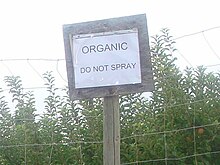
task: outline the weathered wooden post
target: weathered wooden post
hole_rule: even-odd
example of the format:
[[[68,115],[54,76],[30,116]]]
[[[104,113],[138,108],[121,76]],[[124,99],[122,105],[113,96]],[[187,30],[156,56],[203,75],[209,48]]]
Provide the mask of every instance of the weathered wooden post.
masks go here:
[[[137,15],[80,23],[65,25],[63,27],[63,31],[66,59],[66,63],[70,97],[74,100],[99,97],[104,97],[103,128],[103,165],[120,165],[120,124],[119,101],[119,95],[149,91],[153,91],[153,77],[150,58],[149,39],[147,29],[146,14],[140,14],[142,15]]]
[[[103,136],[104,142],[103,147],[103,152],[104,160],[103,158],[104,163],[102,164],[107,165],[120,165],[120,124],[119,105],[119,97],[117,96],[107,96],[105,97],[104,98],[104,119],[103,126],[104,132]]]

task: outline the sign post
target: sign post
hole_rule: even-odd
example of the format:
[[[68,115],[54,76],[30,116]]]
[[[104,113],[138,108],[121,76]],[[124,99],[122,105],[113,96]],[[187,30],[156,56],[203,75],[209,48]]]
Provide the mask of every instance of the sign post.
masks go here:
[[[104,140],[103,149],[103,164],[106,165],[120,165],[120,124],[119,105],[119,97],[117,96],[108,96],[104,97],[104,113],[103,131],[103,142]]]
[[[103,134],[103,165],[120,165],[120,130],[119,95],[142,92],[151,91],[154,89],[153,82],[153,77],[150,56],[149,40],[147,28],[146,15],[144,14],[130,16],[80,23],[65,25],[63,27],[63,31],[65,51],[69,93],[72,100],[100,97],[104,97]]]

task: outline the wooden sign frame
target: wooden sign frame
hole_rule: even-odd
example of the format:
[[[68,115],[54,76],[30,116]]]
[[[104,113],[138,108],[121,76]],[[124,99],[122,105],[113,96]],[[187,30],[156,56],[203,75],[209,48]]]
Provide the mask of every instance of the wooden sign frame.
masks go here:
[[[136,15],[109,19],[94,21],[63,25],[63,32],[65,51],[66,63],[68,82],[70,98],[74,100],[91,98],[100,97],[110,96],[124,94],[152,91],[154,89],[152,68],[150,56],[149,38],[147,28],[147,22],[145,14]],[[74,35],[78,35],[95,33],[106,32],[110,32],[124,30],[134,29],[134,28],[138,29],[139,51],[140,56],[141,76],[141,83],[136,84],[120,85],[109,86],[99,87],[83,88],[75,89],[75,79],[73,63],[73,59],[71,48],[72,48],[71,44],[72,44],[71,40]]]

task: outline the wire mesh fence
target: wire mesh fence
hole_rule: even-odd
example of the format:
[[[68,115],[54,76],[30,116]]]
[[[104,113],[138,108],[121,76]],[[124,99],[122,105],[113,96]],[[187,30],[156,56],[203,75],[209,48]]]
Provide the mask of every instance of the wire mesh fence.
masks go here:
[[[0,59],[1,96],[0,132],[1,137],[0,144],[0,162],[3,164],[60,164],[102,164],[102,149],[103,145],[102,134],[102,122],[103,118],[102,111],[102,99],[96,99],[81,101],[73,101],[68,100],[67,87],[67,82],[64,59]],[[172,91],[168,91],[163,98],[168,101],[161,100],[165,104],[151,104],[152,98],[147,95],[149,94],[121,96],[120,102],[121,124],[121,165],[142,164],[210,164],[216,164],[220,163],[220,106],[219,79],[207,76],[210,81],[205,82],[206,86],[202,89],[204,93],[195,93],[186,98],[183,97],[179,100],[172,95]],[[210,51],[215,59],[215,63],[202,63],[209,69],[219,74],[220,62],[218,53],[205,34],[207,31],[219,29],[219,27],[214,28],[176,38],[176,41],[201,34]],[[20,76],[22,81],[21,94],[22,98],[13,95],[12,87],[7,85],[5,76]],[[182,63],[191,67],[195,66],[189,58],[180,50],[174,55],[182,57]],[[163,74],[161,81],[168,79],[172,79],[175,75],[168,76]],[[51,70],[53,76],[48,78],[48,73],[45,80],[44,74]],[[171,88],[175,88],[174,84],[166,85]],[[34,95],[27,95],[28,91],[32,91]],[[215,91],[211,87],[216,87]],[[152,92],[148,95],[152,96]],[[19,101],[23,101],[21,105]]]

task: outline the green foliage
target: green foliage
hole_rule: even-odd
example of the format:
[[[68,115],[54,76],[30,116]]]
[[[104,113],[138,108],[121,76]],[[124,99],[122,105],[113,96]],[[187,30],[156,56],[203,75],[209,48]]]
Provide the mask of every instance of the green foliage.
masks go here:
[[[175,64],[176,58],[172,57],[175,50],[173,38],[170,35],[168,29],[162,29],[161,34],[152,37],[152,41],[151,50],[155,88],[148,100],[145,93],[132,94],[120,96],[121,145],[121,163],[145,164],[154,165],[166,164],[173,165],[189,165],[193,164],[198,165],[202,164],[211,165],[216,165],[220,164],[220,103],[219,99],[220,93],[220,74],[207,72],[205,67],[189,68],[181,72]],[[45,84],[47,94],[44,98],[44,110],[41,116],[36,115],[36,109],[34,93],[23,89],[22,82],[20,77],[10,76],[5,77],[5,82],[9,89],[14,105],[14,113],[10,110],[8,102],[5,101],[5,97],[3,92],[0,88],[0,164],[9,165],[20,165],[24,164],[43,165],[101,165],[103,161],[103,99],[95,98],[87,100],[75,101],[70,100],[67,89],[62,90],[55,87],[55,79],[52,72],[46,72],[43,76],[46,83]]]
[[[219,164],[214,161],[220,161],[217,159],[212,159],[212,155],[208,154],[209,152],[216,151],[220,151],[212,148],[213,141],[215,136],[219,136],[213,131],[219,130],[218,119],[220,114],[219,107],[220,107],[219,102],[219,75],[215,75],[214,73],[207,73],[205,68],[201,66],[196,69],[187,68],[184,73],[181,73],[174,63],[176,59],[171,55],[175,50],[173,47],[174,42],[169,34],[169,30],[163,28],[162,35],[153,37],[152,56],[155,84],[155,90],[153,93],[150,108],[155,116],[155,122],[156,130],[163,132],[168,132],[163,134],[164,138],[161,144],[161,147],[164,143],[164,149],[168,154],[161,157],[173,158],[178,161],[168,161],[169,163],[178,164]],[[185,157],[196,154],[195,153],[199,154],[206,153],[205,155],[196,157],[190,157],[179,161],[178,158]]]

